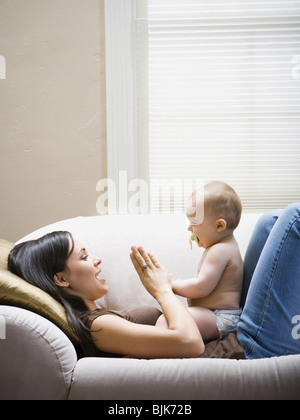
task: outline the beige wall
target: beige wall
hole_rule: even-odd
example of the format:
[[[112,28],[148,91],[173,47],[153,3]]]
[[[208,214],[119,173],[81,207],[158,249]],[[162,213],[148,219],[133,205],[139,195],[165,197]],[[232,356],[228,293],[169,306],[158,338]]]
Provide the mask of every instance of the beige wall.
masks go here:
[[[14,242],[31,231],[50,223],[70,217],[96,215],[97,181],[106,176],[105,49],[104,26],[104,0],[0,0],[0,54],[6,58],[6,80],[0,80],[0,237]]]

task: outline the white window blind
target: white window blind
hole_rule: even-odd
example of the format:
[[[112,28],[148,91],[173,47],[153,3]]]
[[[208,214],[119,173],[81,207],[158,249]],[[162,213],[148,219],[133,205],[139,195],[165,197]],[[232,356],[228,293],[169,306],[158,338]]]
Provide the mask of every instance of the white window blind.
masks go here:
[[[149,103],[151,212],[162,211],[162,196],[161,179],[174,185],[173,209],[185,210],[182,198],[182,185],[189,180],[209,180],[221,179],[231,184],[240,195],[245,209],[263,210],[280,207],[296,201],[300,202],[300,0],[148,0],[149,36]]]

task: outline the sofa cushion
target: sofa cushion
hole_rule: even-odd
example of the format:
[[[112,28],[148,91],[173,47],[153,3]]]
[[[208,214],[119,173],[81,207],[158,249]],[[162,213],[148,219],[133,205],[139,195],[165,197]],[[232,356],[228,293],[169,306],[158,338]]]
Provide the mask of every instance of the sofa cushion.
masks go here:
[[[59,327],[69,338],[75,346],[78,345],[78,338],[70,327],[67,320],[63,306],[49,295],[43,291],[25,281],[19,277],[11,273],[7,268],[7,262],[9,253],[13,246],[15,245],[4,240],[0,239],[0,304],[23,308],[29,310],[38,314],[49,320]]]

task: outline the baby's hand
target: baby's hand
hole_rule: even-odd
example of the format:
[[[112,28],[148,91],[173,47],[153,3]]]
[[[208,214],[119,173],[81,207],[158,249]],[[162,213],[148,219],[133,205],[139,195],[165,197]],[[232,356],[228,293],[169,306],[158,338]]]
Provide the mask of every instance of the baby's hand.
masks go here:
[[[171,283],[173,286],[174,282],[175,282],[179,280],[180,279],[176,277],[173,273],[169,272],[168,271],[170,278]]]

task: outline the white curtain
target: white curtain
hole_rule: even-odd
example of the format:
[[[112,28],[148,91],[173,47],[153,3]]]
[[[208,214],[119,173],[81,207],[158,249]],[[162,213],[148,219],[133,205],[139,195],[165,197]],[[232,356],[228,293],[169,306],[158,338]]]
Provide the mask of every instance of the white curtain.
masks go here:
[[[149,40],[149,157],[151,188],[151,212],[162,211],[164,193],[161,180],[172,186],[171,208],[180,211],[184,210],[184,200],[192,181],[206,182],[217,179],[230,183],[240,195],[245,209],[265,210],[284,206],[293,201],[300,201],[300,0],[148,0]]]

